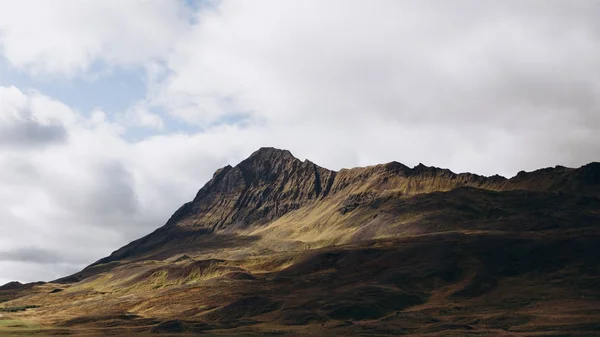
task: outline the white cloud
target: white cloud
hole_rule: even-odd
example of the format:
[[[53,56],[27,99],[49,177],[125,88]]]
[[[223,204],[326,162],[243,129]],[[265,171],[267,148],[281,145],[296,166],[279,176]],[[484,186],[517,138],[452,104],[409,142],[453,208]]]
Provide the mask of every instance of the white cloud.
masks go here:
[[[165,1],[93,1],[59,0],[0,3],[0,51],[11,64],[36,79],[48,76],[89,76],[98,62],[146,69],[148,98],[116,117],[101,111],[78,111],[39,92],[15,87],[0,87],[0,227],[0,279],[32,280],[58,277],[100,257],[163,224],[179,205],[191,199],[218,167],[238,162],[260,146],[288,148],[297,156],[333,169],[398,160],[408,165],[425,164],[478,173],[511,175],[522,169],[559,165],[578,166],[600,158],[600,79],[600,27],[596,19],[600,9],[596,1],[565,2],[561,1],[455,1],[451,3],[436,1],[222,1],[203,8],[192,22],[181,11],[182,3]],[[157,108],[205,131],[196,133],[173,133],[167,120],[152,113]],[[153,128],[163,133],[134,142],[125,139],[128,126]],[[34,259],[45,251],[58,257],[55,265]],[[240,114],[250,117],[242,123],[235,121]]]
[[[0,16],[3,53],[13,65],[34,73],[83,74],[96,62],[144,67],[147,73],[148,99],[133,106],[118,123],[169,131],[161,117],[150,111],[157,107],[184,121],[207,128],[247,114],[249,127],[259,125],[269,131],[265,142],[285,145],[334,167],[368,164],[393,158],[410,164],[420,162],[489,174],[512,174],[518,170],[558,164],[579,165],[598,156],[596,130],[600,127],[599,102],[600,80],[594,75],[600,68],[599,26],[595,19],[600,7],[594,0],[567,4],[561,1],[458,1],[449,5],[438,1],[304,1],[300,2],[223,0],[201,8],[192,21],[182,2],[141,1],[85,3],[73,0],[56,0],[3,5]],[[303,141],[290,140],[289,134],[297,134]],[[319,153],[324,151],[337,153],[334,158]],[[41,10],[29,14],[34,6]]]
[[[121,124],[132,126],[144,127],[157,130],[164,130],[164,123],[162,118],[158,114],[150,112],[148,108],[141,101],[126,111],[120,118],[121,120]]]
[[[576,2],[459,1],[448,4],[437,1],[252,1],[225,0],[214,10],[207,9],[198,13],[198,22],[178,42],[165,62],[170,74],[154,86],[151,103],[165,107],[171,114],[192,123],[207,125],[237,113],[249,113],[254,121],[274,130],[269,139],[318,157],[321,150],[360,160],[325,161],[332,166],[373,163],[394,158],[411,164],[421,161],[460,170],[473,170],[488,174],[498,173],[511,174],[519,170],[558,164],[580,165],[600,155],[591,145],[600,142],[595,133],[600,127],[600,80],[591,69],[600,69],[600,27],[595,19],[600,10],[600,5],[593,1]],[[303,139],[297,141],[277,137],[280,130]],[[559,148],[570,148],[569,152],[555,152]]]
[[[34,133],[24,134],[20,139],[27,147],[4,143],[0,136],[0,225],[3,233],[0,239],[0,278],[27,281],[55,278],[74,271],[108,254],[122,245],[145,234],[162,225],[179,206],[193,198],[198,189],[209,179],[216,168],[238,161],[252,152],[257,144],[237,137],[245,134],[251,139],[261,136],[256,130],[244,130],[234,126],[224,126],[196,135],[177,134],[168,136],[157,136],[135,143],[123,140],[124,127],[114,123],[101,111],[93,111],[88,117],[55,100],[35,91],[23,91],[15,87],[0,87],[0,115],[2,135],[21,126],[17,123],[9,123],[5,121],[28,116],[33,120],[48,118],[66,134],[59,142]],[[56,263],[49,263],[47,256],[52,256]]]
[[[96,64],[105,63],[111,65],[134,66],[161,57],[170,47],[177,37],[187,25],[187,15],[182,1],[139,0],[123,1],[116,0],[94,1],[66,0],[23,0],[23,1],[1,2],[0,7],[0,46],[6,59],[15,67],[36,75],[70,76],[83,74]]]
[[[60,104],[56,104],[49,110],[54,111],[55,115],[37,111],[34,105],[39,103],[27,99],[26,95],[13,86],[8,88],[3,88],[0,92],[0,135],[0,147],[11,147],[20,148],[24,146],[34,146],[46,143],[60,142],[65,140],[66,135],[64,127],[59,123],[57,118],[66,107]]]

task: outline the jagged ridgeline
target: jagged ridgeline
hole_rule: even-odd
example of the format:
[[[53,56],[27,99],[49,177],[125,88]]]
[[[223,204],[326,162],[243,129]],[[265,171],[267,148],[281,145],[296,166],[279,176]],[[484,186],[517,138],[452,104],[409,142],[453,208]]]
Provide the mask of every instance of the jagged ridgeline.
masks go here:
[[[397,162],[335,171],[296,158],[287,150],[261,148],[239,164],[218,169],[192,200],[178,209],[163,227],[125,246],[74,275],[48,283],[27,284],[11,283],[0,288],[0,332],[89,335],[207,334],[217,336],[260,336],[274,334],[290,336],[376,336],[399,335],[428,336],[558,336],[597,336],[600,329],[600,163],[593,163],[577,168],[556,167],[520,173],[510,179],[499,176],[487,177],[421,165],[411,168]]]
[[[574,195],[577,203],[585,203],[600,194],[600,163],[592,163],[577,169],[558,166],[528,173],[522,172],[510,179],[496,175],[489,177],[468,173],[457,174],[447,169],[419,165],[411,168],[397,162],[365,167],[331,171],[307,160],[302,161],[294,157],[289,151],[272,148],[261,148],[234,167],[229,165],[217,170],[211,179],[200,189],[195,198],[176,211],[165,225],[154,232],[116,251],[112,255],[97,262],[93,266],[113,261],[147,258],[165,258],[178,253],[215,245],[214,241],[206,242],[208,236],[214,236],[225,243],[243,237],[251,240],[256,249],[283,250],[323,246],[410,234],[420,234],[443,231],[484,229],[507,230],[532,229],[555,225],[555,220],[547,222],[548,215],[531,216],[542,208],[555,204],[559,193]],[[556,206],[567,209],[576,205],[566,204]]]

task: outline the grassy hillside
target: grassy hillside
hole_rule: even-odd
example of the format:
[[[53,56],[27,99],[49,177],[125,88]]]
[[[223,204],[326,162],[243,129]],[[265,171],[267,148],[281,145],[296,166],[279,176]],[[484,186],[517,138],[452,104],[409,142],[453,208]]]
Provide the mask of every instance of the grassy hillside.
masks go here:
[[[520,174],[511,179],[462,174],[420,165],[412,169],[397,163],[333,172],[294,158],[287,152],[266,148],[235,167],[224,167],[201,189],[195,199],[178,210],[164,227],[122,248],[80,272],[55,282],[25,285],[15,284],[0,288],[0,334],[140,335],[291,336],[376,336],[399,335],[428,336],[595,336],[600,334],[600,193],[600,171],[595,163],[576,169],[559,167]]]

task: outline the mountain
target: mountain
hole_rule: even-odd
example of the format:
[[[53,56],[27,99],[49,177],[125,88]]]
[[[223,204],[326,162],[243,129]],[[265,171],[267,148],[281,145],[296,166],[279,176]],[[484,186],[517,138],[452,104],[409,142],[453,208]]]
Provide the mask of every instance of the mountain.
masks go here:
[[[164,227],[116,251],[112,255],[97,262],[93,266],[119,260],[141,258],[148,255],[163,257],[170,255],[171,251],[164,251],[164,247],[175,247],[179,250],[194,249],[195,241],[209,235],[233,233],[251,235],[255,233],[268,234],[269,239],[286,227],[285,240],[288,244],[292,242],[317,242],[322,239],[344,244],[351,241],[348,235],[365,214],[381,216],[376,223],[390,233],[395,229],[406,231],[406,222],[399,222],[395,210],[410,197],[468,187],[488,191],[516,191],[576,193],[593,197],[600,195],[600,163],[593,163],[578,169],[559,167],[539,170],[531,173],[521,172],[511,180],[500,176],[485,177],[468,173],[456,174],[449,170],[421,165],[411,168],[396,162],[363,168],[345,169],[338,172],[323,168],[309,161],[300,161],[288,151],[271,148],[261,148],[235,167],[227,166],[216,171],[212,178],[198,193],[194,199],[177,210]],[[419,218],[433,212],[439,213],[443,208],[436,207],[428,210],[419,209]],[[336,234],[324,236],[318,226],[327,226],[329,231],[336,230]],[[378,238],[378,233],[372,231],[371,235],[363,235],[363,239]],[[368,225],[366,221],[359,226],[364,230]],[[503,212],[498,209],[490,209],[486,212]],[[350,214],[359,207],[359,211]],[[458,229],[454,226],[448,229]]]
[[[76,274],[45,284],[38,284],[17,292],[8,287],[0,292],[8,301],[4,308],[36,307],[10,314],[16,319],[26,317],[47,328],[46,333],[98,332],[124,334],[165,333],[230,335],[234,334],[261,335],[272,333],[294,336],[383,335],[548,335],[557,331],[567,335],[593,335],[600,332],[600,209],[600,163],[592,163],[576,169],[559,166],[521,173],[509,179],[497,175],[489,177],[420,165],[411,168],[397,162],[335,171],[295,158],[289,151],[263,147],[239,164],[218,169],[192,200],[180,207],[163,227],[119,249]]]

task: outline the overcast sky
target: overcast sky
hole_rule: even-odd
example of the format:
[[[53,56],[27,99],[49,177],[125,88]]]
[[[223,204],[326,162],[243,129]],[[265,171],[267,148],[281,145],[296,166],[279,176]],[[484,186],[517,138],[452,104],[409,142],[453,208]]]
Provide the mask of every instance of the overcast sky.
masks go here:
[[[600,158],[600,1],[383,0],[247,1],[0,0],[0,261],[0,282],[48,280],[69,274],[162,225],[179,205],[191,199],[217,168],[240,161],[261,146],[276,146],[332,169],[374,164],[395,160],[413,166],[419,163],[488,175],[497,173],[512,177],[517,171],[557,165],[580,166]]]

